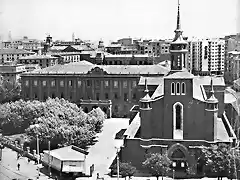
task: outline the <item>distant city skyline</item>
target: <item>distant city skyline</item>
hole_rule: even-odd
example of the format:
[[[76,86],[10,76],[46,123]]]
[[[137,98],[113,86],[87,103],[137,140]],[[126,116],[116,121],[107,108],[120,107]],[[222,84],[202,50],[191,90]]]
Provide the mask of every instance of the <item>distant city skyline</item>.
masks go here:
[[[24,36],[36,39],[44,40],[48,32],[53,38],[53,40],[72,40],[72,33],[75,33],[75,38],[79,38],[85,40],[98,40],[102,39],[106,41],[127,37],[150,39],[165,39],[172,38],[176,27],[177,7],[177,0],[120,0],[30,0],[0,0],[0,35],[3,40],[7,40],[10,30],[12,39],[22,38]],[[191,36],[202,37],[222,37],[226,35],[233,34],[240,32],[237,28],[237,14],[237,0],[180,0],[181,22],[184,36],[193,37]]]

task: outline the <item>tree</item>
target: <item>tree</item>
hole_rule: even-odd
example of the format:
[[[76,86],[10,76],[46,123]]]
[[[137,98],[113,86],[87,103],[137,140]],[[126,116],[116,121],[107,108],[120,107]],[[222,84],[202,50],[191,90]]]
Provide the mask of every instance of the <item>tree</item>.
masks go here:
[[[52,99],[50,98],[45,101],[47,102],[33,101],[25,101],[21,100],[14,102],[4,104],[0,106],[0,120],[2,127],[4,133],[13,134],[26,133],[29,138],[27,144],[35,148],[36,142],[36,136],[38,135],[40,142],[40,147],[46,150],[49,139],[51,142],[51,148],[57,148],[60,143],[61,146],[74,145],[83,148],[85,148],[90,145],[93,144],[93,140],[98,132],[100,132],[103,125],[104,118],[104,114],[100,109],[94,110],[87,114],[80,108],[75,104],[63,99]],[[34,127],[30,126],[32,124],[38,124],[38,127]]]
[[[4,79],[0,77],[1,81],[0,79],[0,103],[4,103],[8,102],[15,101],[19,100],[20,98],[21,87],[19,82],[13,82],[5,80]]]
[[[152,153],[148,154],[146,159],[143,163],[143,167],[144,165],[149,171],[152,175],[157,177],[158,180],[159,176],[162,176],[162,180],[164,175],[165,176],[171,169],[170,167],[172,163],[172,161],[168,158],[167,154],[160,155],[162,154],[159,153]]]
[[[119,165],[119,174],[126,179],[126,177],[130,177],[129,178],[134,175],[136,171],[136,167],[132,166],[130,162],[120,162]],[[113,174],[117,174],[117,164],[115,163],[111,168]]]
[[[204,163],[205,175],[209,177],[213,177],[211,176],[218,177],[219,180],[223,177],[232,177],[236,176],[236,172],[239,168],[239,157],[235,156],[233,151],[235,151],[236,150],[231,150],[227,145],[223,144],[218,144],[220,145],[216,145],[206,148],[208,147],[203,147],[201,150],[201,154],[199,158],[201,158],[202,162]]]

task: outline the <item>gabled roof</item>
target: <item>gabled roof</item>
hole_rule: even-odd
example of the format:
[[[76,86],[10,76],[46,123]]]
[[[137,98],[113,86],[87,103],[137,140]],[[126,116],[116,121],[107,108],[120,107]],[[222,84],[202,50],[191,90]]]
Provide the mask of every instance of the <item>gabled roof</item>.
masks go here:
[[[128,127],[124,134],[124,136],[126,136],[128,138],[134,138],[137,132],[140,127],[141,123],[140,118],[140,113],[138,112],[131,123]]]
[[[31,59],[56,59],[58,58],[50,55],[29,55],[31,56],[27,56],[19,58],[20,59],[25,60],[23,59],[28,59],[26,60]]]
[[[213,85],[216,86],[225,86],[224,76],[223,78],[223,76],[212,76],[214,77],[208,76],[195,76],[194,80],[195,79],[197,82],[198,80],[198,84],[210,86],[211,80],[212,78],[213,82]]]
[[[227,104],[233,103],[233,102],[237,101],[238,98],[236,92],[231,88],[229,87],[225,89],[224,94],[224,103]]]
[[[149,77],[145,77],[141,76],[139,81],[138,84],[139,85],[145,85],[145,81],[147,78],[147,82],[148,86],[154,85],[158,85],[162,83],[163,83],[163,77],[161,76]]]
[[[104,66],[100,66],[109,74],[152,74],[160,74],[158,75],[162,74],[163,75],[168,73],[169,71],[168,69],[160,65],[125,65],[102,65]]]
[[[63,65],[58,65],[52,66],[36,71],[27,74],[35,75],[33,74],[82,74],[86,74],[93,69],[97,67],[101,69],[107,73],[105,74],[123,74],[128,75],[126,74],[137,75],[149,75],[147,74],[156,75],[163,75],[168,73],[168,69],[160,65],[97,65],[86,63],[82,64],[81,62],[76,62],[78,63],[71,63]]]
[[[69,146],[57,149],[50,151],[50,155],[62,161],[83,161],[85,160],[85,156],[86,154],[87,156],[88,152],[82,149],[72,145],[70,146]],[[49,151],[45,150],[44,153],[49,154]]]
[[[178,78],[185,79],[190,79],[195,78],[193,77],[195,76],[187,71],[183,71],[181,72],[177,72],[169,75],[163,78],[168,79],[180,79]]]
[[[154,99],[160,97],[164,95],[164,86],[163,77],[162,79],[162,83],[160,83],[153,94],[151,98]]]
[[[205,102],[205,101],[207,98],[206,93],[202,85],[200,85],[196,84],[193,80],[193,98],[203,102]]]
[[[0,49],[0,54],[36,54],[33,52],[27,51],[23,49],[16,49],[12,48],[8,48],[6,49]]]
[[[223,142],[229,142],[230,140],[230,138],[223,122],[221,118],[217,118],[217,140]]]

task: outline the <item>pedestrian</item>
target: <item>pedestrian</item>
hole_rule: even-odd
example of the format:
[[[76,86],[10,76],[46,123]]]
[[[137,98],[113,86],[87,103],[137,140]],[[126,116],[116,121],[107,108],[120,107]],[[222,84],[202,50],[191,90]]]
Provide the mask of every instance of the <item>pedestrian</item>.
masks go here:
[[[99,179],[99,173],[97,173],[97,179]]]
[[[28,158],[28,163],[30,163],[30,158]]]
[[[20,169],[20,163],[17,164],[18,172]]]

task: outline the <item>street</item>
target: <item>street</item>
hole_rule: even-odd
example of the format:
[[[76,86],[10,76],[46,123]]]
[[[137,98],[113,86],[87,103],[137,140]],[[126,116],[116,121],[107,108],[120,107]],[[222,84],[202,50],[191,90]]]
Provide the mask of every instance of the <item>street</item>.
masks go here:
[[[17,153],[8,148],[4,148],[2,152],[2,160],[0,163],[0,180],[11,180],[15,178],[21,180],[26,180],[31,179],[35,180],[37,177],[37,165],[34,165],[34,163],[32,160],[29,164],[26,157],[20,157],[19,161],[18,159],[17,161]],[[41,173],[40,172],[40,176],[39,180],[45,180],[49,179],[47,176]],[[19,163],[20,165],[20,169],[18,172],[17,168],[17,164]]]

